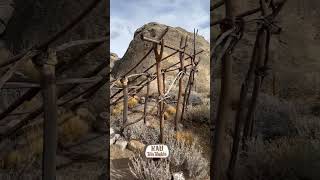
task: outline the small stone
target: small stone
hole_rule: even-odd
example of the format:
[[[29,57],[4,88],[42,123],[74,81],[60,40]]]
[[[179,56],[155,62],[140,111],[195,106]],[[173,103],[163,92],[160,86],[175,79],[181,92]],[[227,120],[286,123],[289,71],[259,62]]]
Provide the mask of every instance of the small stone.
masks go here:
[[[120,137],[120,135],[118,134],[113,134],[113,136],[111,136],[110,141],[110,145],[114,144]]]
[[[124,140],[120,139],[116,141],[115,145],[119,147],[122,151],[126,149],[128,142]]]
[[[115,134],[115,130],[112,128],[110,128],[110,137]]]
[[[140,97],[140,103],[143,104],[145,103],[145,97]]]
[[[135,151],[143,152],[145,147],[145,145],[139,141],[135,140],[131,140],[128,144],[127,148],[132,151],[137,152]]]
[[[183,174],[183,172],[175,172],[177,173],[173,173],[173,180],[185,180],[185,178]]]

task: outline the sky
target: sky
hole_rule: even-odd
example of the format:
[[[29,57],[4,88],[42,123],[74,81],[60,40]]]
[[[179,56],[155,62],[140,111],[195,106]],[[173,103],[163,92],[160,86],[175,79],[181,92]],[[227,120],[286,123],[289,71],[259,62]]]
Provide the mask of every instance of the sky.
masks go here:
[[[147,23],[152,22],[156,22],[174,27],[181,27],[192,33],[194,28],[198,29],[198,34],[204,36],[206,40],[210,41],[210,0],[111,0],[110,17],[110,48],[111,52],[116,53],[119,57],[123,56],[128,47],[130,42],[133,38],[135,30]]]

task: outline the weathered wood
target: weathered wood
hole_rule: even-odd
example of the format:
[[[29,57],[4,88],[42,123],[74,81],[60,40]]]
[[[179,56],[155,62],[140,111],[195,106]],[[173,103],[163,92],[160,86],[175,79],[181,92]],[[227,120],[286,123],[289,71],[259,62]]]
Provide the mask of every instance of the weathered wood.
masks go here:
[[[42,74],[43,78],[42,83],[43,98],[44,118],[44,125],[43,132],[44,136],[43,149],[43,163],[42,178],[48,180],[56,180],[56,162],[57,142],[58,138],[57,137],[57,97],[55,79],[55,66],[57,62],[56,53],[57,52],[49,50],[48,53],[48,57],[47,61],[43,64],[42,69]]]
[[[91,12],[101,1],[102,0],[95,0],[83,11],[72,21],[68,24],[62,28],[63,29],[50,37],[45,41],[29,49],[43,50],[45,49],[51,44],[66,33],[68,32],[75,26]],[[30,50],[22,52],[21,53],[1,63],[0,64],[0,68],[1,68],[18,61]]]
[[[128,80],[125,76],[121,81],[122,82],[123,90],[124,101],[123,104],[123,119],[122,123],[124,126],[127,122],[128,118],[128,97],[129,99],[128,95],[129,97],[128,92]]]
[[[227,148],[225,139],[226,135],[226,130],[227,122],[230,120],[232,112],[232,91],[231,93],[232,85],[232,58],[229,53],[225,53],[222,58],[221,87],[221,92],[219,100],[219,105],[218,109],[217,118],[215,122],[215,127],[214,136],[212,139],[212,152],[211,159],[210,174],[211,178],[218,180],[223,180],[227,178],[226,169],[225,165],[227,164],[224,160],[225,158],[224,149]],[[226,18],[231,20],[235,18],[239,10],[239,1],[225,0],[225,4]],[[221,30],[224,32],[232,28],[233,27],[225,27]],[[211,121],[213,121],[213,117],[211,117]],[[227,38],[233,38],[232,36]]]
[[[144,124],[146,124],[147,120],[147,111],[149,98],[150,90],[150,82],[148,79],[147,85],[147,89],[145,97],[144,110]]]
[[[210,7],[210,11],[213,11],[218,8],[224,5],[224,0],[220,0],[220,1],[214,3],[216,4],[214,4]]]
[[[19,65],[24,63],[25,62],[29,60],[38,54],[36,51],[28,51],[30,52],[26,53],[24,57],[22,57],[20,61],[16,62],[11,66],[10,67],[0,79],[0,89],[2,88],[5,83],[9,80],[17,69]]]
[[[56,67],[57,73],[58,74],[60,74],[68,69],[72,66],[79,62],[80,59],[84,57],[89,53],[93,51],[99,47],[104,44],[104,42],[100,42],[89,46],[82,51],[74,57],[66,62],[62,61],[58,63]]]
[[[157,81],[159,98],[158,99],[158,107],[160,114],[160,135],[159,139],[160,143],[163,143],[164,141],[164,131],[163,133],[164,127],[164,103],[162,98],[164,98],[163,83],[162,85],[161,79],[162,81],[161,65],[161,61],[163,53],[164,45],[164,41],[162,38],[161,48],[159,53],[158,50],[158,44],[154,43],[154,52],[156,61]]]
[[[259,47],[258,52],[257,63],[255,67],[255,72],[256,70],[255,76],[254,85],[251,102],[249,106],[248,111],[246,116],[246,120],[244,125],[243,136],[243,140],[244,144],[250,133],[250,127],[253,122],[253,115],[256,108],[257,102],[262,81],[262,75],[260,71],[267,56],[265,55],[269,52],[265,51],[267,50],[266,45],[268,44],[267,40],[268,36],[268,29],[267,31],[264,26],[260,29],[261,33],[259,37]]]
[[[166,89],[166,79],[164,70],[162,70],[162,75],[163,83],[162,81],[163,85],[163,90],[165,93]]]
[[[272,81],[272,92],[273,96],[276,96],[277,94],[276,80],[276,76],[277,75],[273,74]]]
[[[75,84],[81,84],[94,83],[99,81],[103,78],[101,77],[94,77],[90,78],[71,78],[60,80],[56,80],[56,84],[58,85]],[[8,82],[6,83],[5,83],[2,89],[9,89],[32,88],[40,88],[40,84],[36,83],[28,82]]]
[[[241,139],[240,135],[241,131],[241,126],[244,122],[244,112],[246,104],[247,97],[249,86],[253,83],[254,73],[255,68],[257,59],[257,51],[259,47],[259,39],[260,33],[258,33],[256,37],[250,64],[248,72],[247,72],[245,80],[241,87],[240,94],[240,98],[236,115],[235,120],[235,125],[234,129],[233,140],[231,156],[228,167],[228,175],[230,179],[230,180],[234,179],[235,172],[235,167],[237,159],[240,140]]]
[[[184,49],[184,52],[180,53],[182,52],[179,53],[180,67],[180,72],[184,71],[179,80],[179,84],[178,97],[176,106],[175,123],[174,130],[177,131],[178,129],[178,124],[180,120],[181,122],[182,107],[181,109],[182,105],[183,101],[182,102],[183,85],[183,79],[185,71],[184,60],[184,56],[185,48]],[[183,40],[186,48],[186,42],[187,44],[188,37],[186,36],[184,41],[183,37],[181,37],[180,45],[180,49],[183,45]]]
[[[179,52],[177,51],[174,52],[168,55],[161,60],[161,62],[168,59],[169,58],[173,56]],[[144,73],[148,72],[151,69],[156,66],[156,63],[153,64],[145,70],[144,69]],[[111,94],[110,99],[112,99],[117,95],[123,91],[121,90],[123,89],[119,90],[112,95]],[[136,77],[131,81],[134,81],[141,77],[142,76],[138,76]],[[171,66],[167,68],[167,69],[177,65],[180,63],[178,62],[179,63],[174,64]],[[203,50],[202,50],[199,52],[196,53],[199,54],[203,52]],[[188,60],[191,58],[189,57],[184,60]]]
[[[70,48],[72,48],[78,46],[89,45],[94,44],[98,44],[106,42],[109,39],[106,37],[102,37],[100,38],[85,40],[79,40],[73,41],[66,43],[63,44],[55,48],[57,52],[64,51]]]
[[[146,37],[142,36],[142,40],[158,44],[158,45],[162,45],[162,41],[153,39],[151,38]],[[179,48],[177,48],[167,45],[164,44],[163,46],[169,49],[174,50],[179,52],[183,52],[183,49]],[[191,58],[192,56],[189,54],[185,52],[185,54]]]

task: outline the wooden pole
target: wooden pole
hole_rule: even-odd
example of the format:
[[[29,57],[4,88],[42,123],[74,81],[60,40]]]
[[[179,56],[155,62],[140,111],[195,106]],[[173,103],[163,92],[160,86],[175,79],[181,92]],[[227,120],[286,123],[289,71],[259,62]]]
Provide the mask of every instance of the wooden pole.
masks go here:
[[[147,89],[146,96],[145,96],[144,111],[144,124],[146,124],[147,118],[147,110],[149,98],[150,88],[150,79],[148,76]]]
[[[184,74],[182,74],[179,80],[179,87],[177,103],[176,107],[175,122],[174,130],[177,131],[178,125],[178,121],[181,120],[182,109],[181,108],[183,101],[181,103],[182,98],[183,88],[183,80]],[[184,64],[184,54],[183,52],[181,53],[180,51],[179,55],[180,61],[180,72],[185,71]],[[183,45],[183,37],[181,37],[180,45],[180,49]],[[186,47],[187,40],[187,36],[185,39],[185,45],[184,47]],[[185,48],[184,49],[185,52]]]
[[[210,175],[212,179],[217,180],[222,180],[226,179],[226,168],[225,157],[224,151],[227,146],[225,138],[227,137],[226,130],[227,122],[230,120],[232,112],[232,91],[231,93],[232,85],[232,59],[231,55],[227,52],[222,58],[221,87],[221,92],[219,102],[218,112],[216,121],[214,122],[215,126],[214,136],[212,143],[212,150],[210,171]],[[236,15],[239,10],[239,1],[225,0],[226,18],[233,21]],[[226,26],[221,30],[224,32],[232,28],[232,26]],[[233,38],[232,36],[228,38]]]
[[[276,96],[277,91],[275,90],[277,89],[276,84],[276,76],[273,72],[272,83],[272,90],[273,96]]]
[[[128,117],[128,95],[129,97],[128,92],[128,79],[125,77],[122,79],[121,80],[123,88],[123,95],[124,99],[123,106],[123,126],[127,123]]]
[[[156,61],[157,80],[159,99],[158,97],[159,104],[158,102],[158,107],[160,114],[160,135],[159,139],[160,143],[163,143],[164,141],[164,131],[163,133],[164,125],[164,100],[160,98],[164,98],[163,83],[161,82],[162,80],[161,65],[161,61],[163,53],[164,45],[164,41],[162,38],[160,53],[158,53],[158,49],[157,48],[158,46],[155,42],[154,45],[154,50]]]
[[[56,163],[57,141],[57,104],[56,85],[55,66],[57,62],[56,52],[49,49],[48,51],[47,58],[43,64],[41,70],[43,78],[42,83],[43,106],[44,108],[44,125],[43,132],[44,136],[43,147],[43,179],[48,180],[56,180]]]
[[[247,100],[248,89],[252,83],[254,76],[254,72],[256,64],[257,56],[257,51],[259,43],[259,38],[257,38],[261,35],[258,33],[256,37],[250,64],[249,69],[246,75],[246,77],[241,87],[240,94],[240,98],[238,107],[235,120],[235,124],[233,138],[232,150],[228,168],[228,175],[230,180],[234,179],[235,172],[234,174],[234,172],[237,159],[238,152],[240,140],[241,138],[241,126],[244,122],[244,112]]]
[[[256,73],[255,75],[254,86],[253,90],[252,97],[247,114],[243,132],[243,141],[244,143],[250,133],[250,127],[253,122],[253,115],[256,108],[257,102],[262,81],[262,76],[260,73],[262,72],[259,72],[263,65],[266,55],[266,48],[268,32],[263,26],[260,31],[261,31],[261,33],[259,37],[259,41],[258,56],[257,63],[255,69]]]

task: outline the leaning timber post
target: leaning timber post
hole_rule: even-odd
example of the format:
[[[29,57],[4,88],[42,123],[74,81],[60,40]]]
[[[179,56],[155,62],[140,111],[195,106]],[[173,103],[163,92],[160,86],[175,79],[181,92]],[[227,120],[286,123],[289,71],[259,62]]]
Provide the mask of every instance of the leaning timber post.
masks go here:
[[[128,99],[129,99],[128,95],[129,97],[128,92],[128,79],[125,77],[121,79],[121,81],[123,89],[123,95],[124,99],[123,104],[123,128],[127,122],[128,118]]]
[[[158,93],[159,94],[158,101],[158,109],[160,113],[159,115],[160,117],[160,135],[159,139],[160,143],[163,143],[164,141],[164,99],[164,95],[162,79],[161,66],[161,61],[163,53],[164,45],[164,41],[162,38],[160,53],[158,51],[158,46],[155,42],[153,46],[156,62],[156,73],[157,77]]]
[[[213,136],[211,161],[210,172],[210,176],[215,180],[222,180],[226,179],[226,156],[225,154],[227,146],[226,137],[227,136],[226,131],[227,122],[230,120],[232,112],[232,98],[231,100],[232,95],[231,91],[232,85],[232,59],[231,55],[227,52],[222,58],[221,85],[221,95],[220,93],[218,112],[216,121],[214,122],[215,126],[214,137]],[[239,1],[225,0],[225,4],[226,16],[227,19],[231,20],[232,24],[230,25],[225,25],[222,29],[223,33],[224,32],[234,27],[234,23],[235,17],[239,10]]]
[[[163,84],[163,90],[165,93],[166,89],[166,85],[165,87],[166,83],[165,85],[166,81],[165,72],[164,70],[161,70],[162,74]]]
[[[261,33],[259,40],[258,56],[257,63],[255,69],[255,76],[254,85],[253,89],[251,102],[250,102],[248,110],[246,117],[246,121],[245,121],[243,133],[243,137],[242,142],[243,140],[243,145],[245,145],[245,142],[248,137],[250,133],[250,127],[253,122],[253,115],[256,108],[258,96],[259,96],[260,86],[261,88],[262,75],[260,71],[261,70],[263,65],[263,61],[265,60],[266,54],[266,45],[267,41],[268,31],[265,26],[260,29]]]
[[[276,77],[275,73],[273,73],[272,82],[272,92],[273,96],[276,96],[277,94],[277,90],[276,87],[277,89],[276,84]]]
[[[235,167],[237,159],[239,147],[241,137],[241,126],[244,122],[244,113],[247,102],[247,96],[250,85],[251,85],[254,78],[254,74],[257,58],[257,54],[259,43],[259,38],[260,34],[258,33],[256,36],[255,45],[254,43],[253,52],[251,58],[251,60],[248,72],[247,71],[246,77],[242,85],[241,84],[240,97],[236,114],[234,132],[233,137],[233,141],[231,155],[228,167],[228,174],[229,180],[233,180],[234,179],[235,171]]]
[[[149,98],[150,90],[150,79],[151,81],[150,75],[148,75],[147,90],[145,97],[144,110],[144,124],[146,124],[147,118],[147,111]]]
[[[42,94],[43,98],[44,118],[44,125],[43,132],[44,136],[43,147],[43,170],[42,175],[43,179],[48,180],[56,180],[56,163],[57,141],[57,99],[55,67],[57,63],[57,59],[56,52],[53,50],[49,49],[45,56],[46,59],[42,62],[41,72],[42,74]]]
[[[182,112],[180,121],[183,121],[184,115],[187,108],[186,105],[187,107],[187,102],[186,104],[187,100],[187,96],[188,90],[190,86],[190,80],[191,82],[190,74],[188,80],[186,87],[185,88],[185,89],[183,101],[182,108]]]
[[[194,79],[195,69],[195,65],[196,49],[196,33],[194,28],[193,46],[193,56],[190,60],[192,67],[190,73],[190,80],[188,92],[186,96],[186,107],[188,107],[189,103],[189,99],[193,85],[194,85]]]
[[[174,130],[177,131],[178,129],[178,122],[181,118],[182,111],[181,106],[183,102],[181,102],[182,98],[183,88],[183,79],[184,75],[183,73],[180,77],[179,81],[179,85],[178,96],[176,107],[175,122]],[[182,52],[179,53],[180,67],[179,72],[181,72],[185,71],[184,64],[184,53]],[[181,37],[180,46],[181,49],[183,45],[183,37]],[[186,38],[185,45],[187,41],[187,36]],[[184,49],[185,51],[185,48]]]

